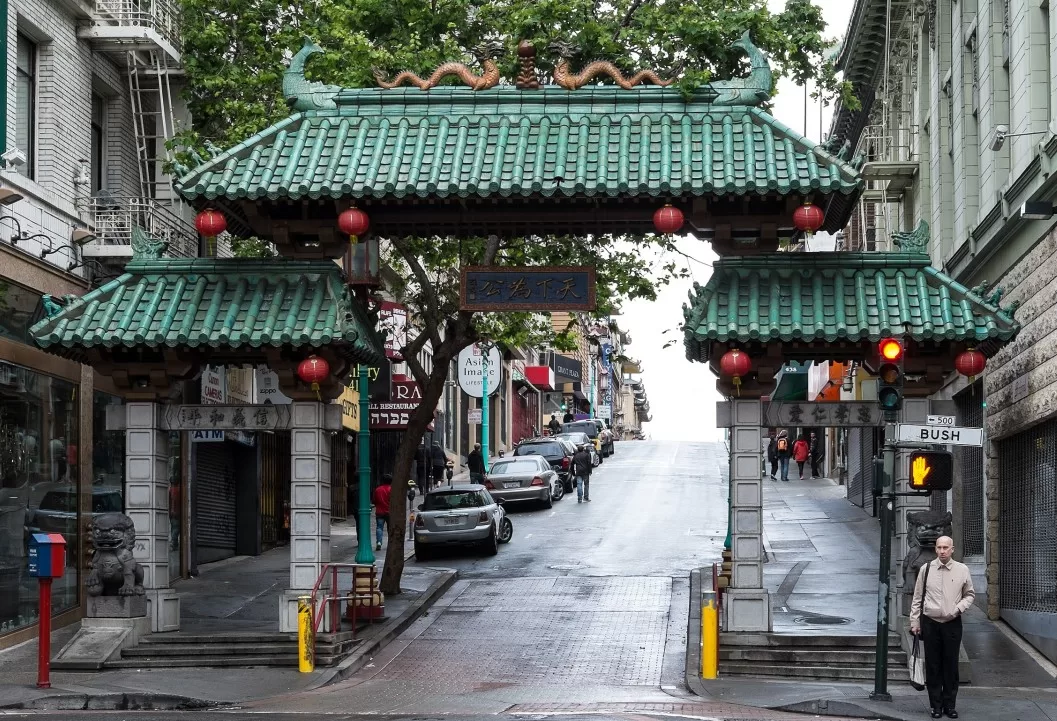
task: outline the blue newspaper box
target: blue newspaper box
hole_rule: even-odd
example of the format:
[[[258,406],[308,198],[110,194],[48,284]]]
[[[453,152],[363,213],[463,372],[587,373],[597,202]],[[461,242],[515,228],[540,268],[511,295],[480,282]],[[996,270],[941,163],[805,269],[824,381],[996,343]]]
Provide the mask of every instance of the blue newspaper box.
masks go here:
[[[66,564],[65,553],[66,542],[62,534],[52,533],[36,533],[31,535],[29,547],[29,573],[31,577],[46,578],[61,578],[64,574]]]

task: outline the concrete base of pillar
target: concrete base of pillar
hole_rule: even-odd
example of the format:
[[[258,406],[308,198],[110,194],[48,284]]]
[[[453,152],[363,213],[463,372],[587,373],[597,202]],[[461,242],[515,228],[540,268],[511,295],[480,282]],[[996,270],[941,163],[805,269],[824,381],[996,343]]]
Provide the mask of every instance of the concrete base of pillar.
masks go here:
[[[170,588],[146,589],[147,608],[147,614],[150,619],[152,632],[180,631],[180,600],[175,590]]]
[[[723,631],[728,632],[772,632],[771,606],[768,592],[762,589],[744,589],[730,588],[725,593],[723,599],[725,624]]]

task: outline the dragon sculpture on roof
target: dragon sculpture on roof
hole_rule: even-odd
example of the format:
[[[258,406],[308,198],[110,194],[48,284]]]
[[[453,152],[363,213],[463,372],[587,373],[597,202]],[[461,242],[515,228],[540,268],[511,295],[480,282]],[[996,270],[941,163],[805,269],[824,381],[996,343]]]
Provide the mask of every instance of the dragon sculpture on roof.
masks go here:
[[[464,84],[475,90],[485,90],[496,86],[500,80],[500,71],[495,61],[503,49],[502,43],[495,41],[488,41],[477,46],[471,50],[483,69],[482,75],[475,75],[465,64],[458,62],[450,62],[442,64],[427,78],[423,78],[410,71],[403,71],[390,81],[384,71],[378,68],[371,69],[380,87],[388,89],[395,88],[405,83],[415,86],[424,91],[438,86],[443,79],[450,76],[458,77]]]

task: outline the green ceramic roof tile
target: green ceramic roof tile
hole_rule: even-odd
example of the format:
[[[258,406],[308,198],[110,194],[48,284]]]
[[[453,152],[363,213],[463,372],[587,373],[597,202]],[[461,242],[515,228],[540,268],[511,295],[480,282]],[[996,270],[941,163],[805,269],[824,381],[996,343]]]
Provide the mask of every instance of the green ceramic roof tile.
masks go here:
[[[883,337],[904,334],[917,341],[944,340],[978,343],[985,352],[988,340],[1001,345],[1013,339],[1021,328],[1010,313],[991,305],[952,278],[931,267],[928,255],[913,253],[777,253],[764,255],[722,258],[714,264],[713,275],[705,286],[697,286],[684,310],[684,344],[688,360],[707,362],[712,341],[740,343],[778,341],[878,341]]]
[[[475,92],[466,88],[342,90],[335,109],[296,113],[190,171],[177,181],[177,189],[187,200],[346,197],[400,198],[413,197],[606,196],[657,196],[818,191],[851,195],[863,184],[856,170],[754,106],[718,107],[698,98],[685,101],[677,90],[655,87],[566,90],[552,87],[530,92],[507,87]]]
[[[132,260],[122,275],[66,305],[61,312],[36,324],[30,332],[39,347],[76,360],[83,360],[87,350],[94,347],[245,348],[277,347],[318,348],[330,344],[353,362],[376,365],[386,359],[382,344],[357,303],[349,297],[338,266],[330,261],[218,259]]]

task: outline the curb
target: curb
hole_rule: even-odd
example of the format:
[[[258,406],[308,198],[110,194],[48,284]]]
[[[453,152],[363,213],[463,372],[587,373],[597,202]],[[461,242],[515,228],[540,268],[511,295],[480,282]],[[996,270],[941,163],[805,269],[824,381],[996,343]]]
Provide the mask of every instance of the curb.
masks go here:
[[[98,710],[119,711],[180,711],[201,710],[217,707],[218,703],[194,698],[161,694],[139,693],[113,694],[67,694],[44,696],[33,699],[0,706],[0,709],[11,710],[72,711]]]

